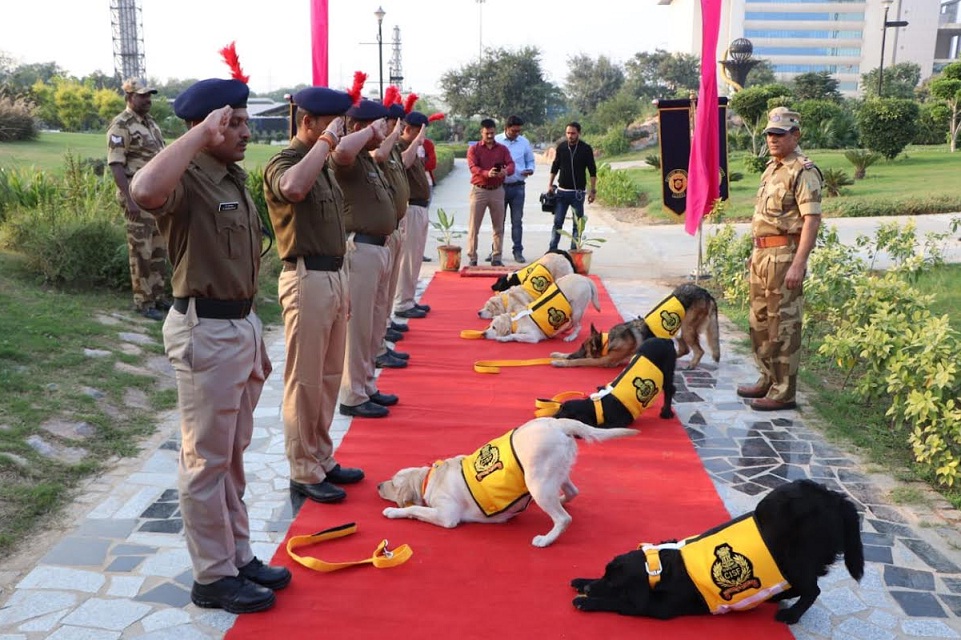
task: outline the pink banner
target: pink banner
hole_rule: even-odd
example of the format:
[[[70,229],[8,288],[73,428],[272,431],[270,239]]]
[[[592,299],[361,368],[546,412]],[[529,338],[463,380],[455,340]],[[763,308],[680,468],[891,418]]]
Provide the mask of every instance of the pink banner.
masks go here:
[[[311,23],[312,45],[312,72],[313,86],[327,87],[329,83],[328,68],[328,37],[329,19],[328,0],[311,0]]]
[[[694,135],[690,154],[685,229],[690,235],[695,235],[703,217],[710,212],[714,202],[719,196],[719,125],[717,111],[718,98],[716,53],[719,35],[722,0],[701,0],[702,28],[701,76],[696,113]]]

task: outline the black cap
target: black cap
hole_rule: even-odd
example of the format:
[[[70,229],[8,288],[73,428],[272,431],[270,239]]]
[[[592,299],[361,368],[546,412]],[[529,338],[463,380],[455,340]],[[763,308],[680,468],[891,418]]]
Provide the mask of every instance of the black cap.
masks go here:
[[[393,119],[404,119],[406,114],[406,113],[402,105],[398,103],[393,103],[388,108],[388,113],[387,117]]]
[[[374,121],[388,116],[388,109],[382,103],[363,98],[360,103],[351,107],[347,112],[346,115],[357,120],[366,121]]]
[[[414,127],[420,127],[428,124],[429,122],[428,116],[418,111],[413,111],[406,115],[405,122]]]
[[[308,87],[294,94],[292,100],[297,106],[314,115],[341,115],[348,111],[352,104],[352,98],[345,92],[323,87]]]
[[[214,78],[199,81],[189,87],[174,100],[174,111],[177,117],[189,122],[194,122],[203,120],[213,111],[228,105],[234,108],[246,108],[250,89],[246,83],[233,79],[225,79]]]

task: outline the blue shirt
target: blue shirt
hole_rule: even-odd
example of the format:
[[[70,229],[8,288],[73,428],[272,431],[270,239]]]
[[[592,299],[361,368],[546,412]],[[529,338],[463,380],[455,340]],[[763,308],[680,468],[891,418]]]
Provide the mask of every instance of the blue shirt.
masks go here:
[[[521,134],[516,137],[513,141],[507,138],[508,137],[502,132],[495,136],[495,141],[506,146],[510,153],[515,164],[515,169],[514,173],[505,179],[505,184],[511,184],[524,183],[527,177],[521,172],[528,171],[533,172],[535,168],[535,161],[532,146],[526,137]]]

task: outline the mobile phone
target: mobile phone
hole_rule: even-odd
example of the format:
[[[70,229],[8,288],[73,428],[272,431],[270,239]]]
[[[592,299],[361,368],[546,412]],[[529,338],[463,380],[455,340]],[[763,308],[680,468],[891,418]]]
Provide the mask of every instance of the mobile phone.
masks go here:
[[[499,171],[502,171],[504,167],[504,163],[495,163],[494,168]]]

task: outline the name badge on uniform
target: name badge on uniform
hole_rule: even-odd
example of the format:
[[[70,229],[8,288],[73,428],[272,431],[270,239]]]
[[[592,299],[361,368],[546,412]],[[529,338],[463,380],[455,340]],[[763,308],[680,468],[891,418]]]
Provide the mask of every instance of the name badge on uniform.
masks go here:
[[[239,202],[223,202],[219,204],[219,212],[230,211],[234,211],[239,209]]]

